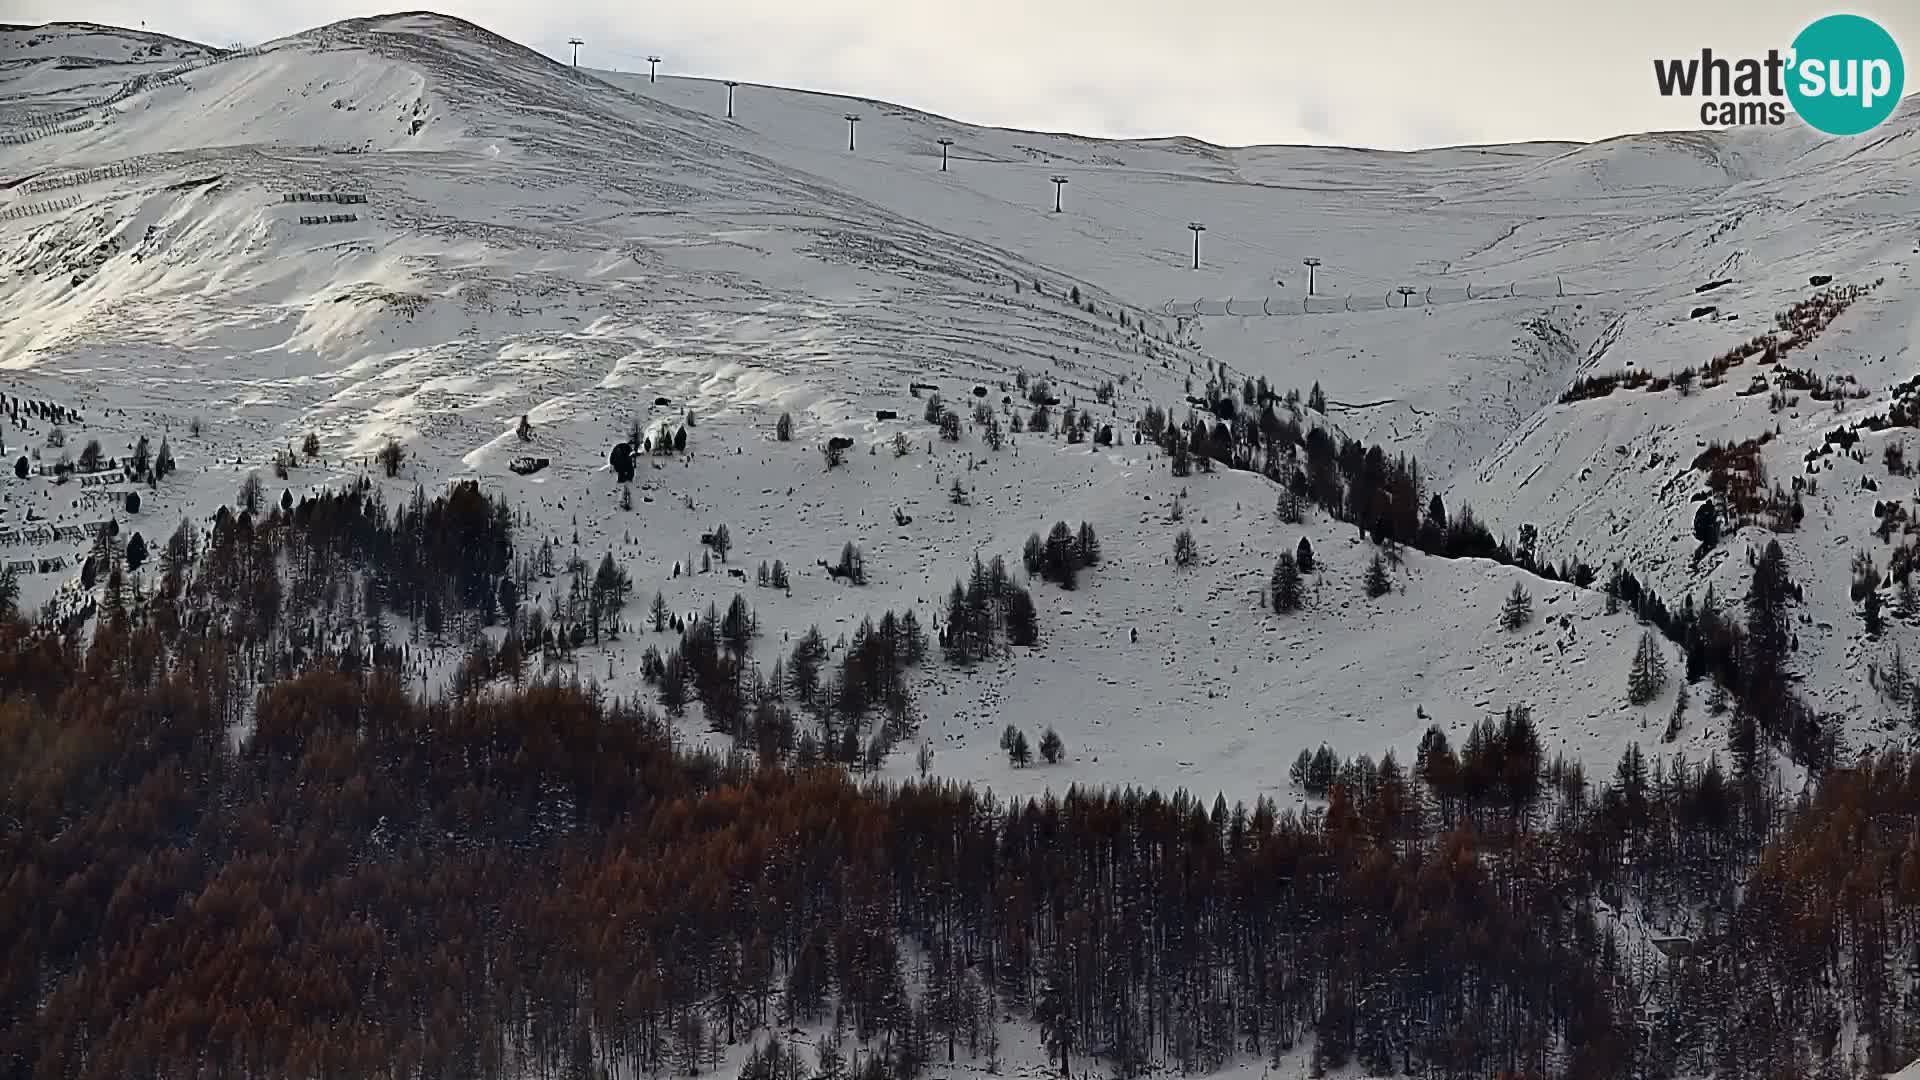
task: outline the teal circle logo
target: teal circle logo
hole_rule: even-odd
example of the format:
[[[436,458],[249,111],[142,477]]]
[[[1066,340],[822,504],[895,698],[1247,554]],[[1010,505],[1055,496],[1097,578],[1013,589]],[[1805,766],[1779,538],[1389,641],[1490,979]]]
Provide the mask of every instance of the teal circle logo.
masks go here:
[[[1898,105],[1904,86],[1904,67],[1900,50],[1891,35],[1874,20],[1851,14],[1836,14],[1819,19],[1802,30],[1792,43],[1793,58],[1786,92],[1797,114],[1810,126],[1830,135],[1849,136],[1866,132],[1887,119]]]

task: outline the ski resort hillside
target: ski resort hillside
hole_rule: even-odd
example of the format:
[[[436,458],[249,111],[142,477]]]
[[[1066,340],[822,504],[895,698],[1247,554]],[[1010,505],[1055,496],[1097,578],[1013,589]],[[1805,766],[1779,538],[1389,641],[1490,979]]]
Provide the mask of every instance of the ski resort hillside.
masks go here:
[[[1684,685],[1684,644],[1646,625],[1609,585],[1616,563],[1675,613],[1714,597],[1737,618],[1765,546],[1777,537],[1794,586],[1790,680],[1852,747],[1908,736],[1917,611],[1904,585],[1915,525],[1915,325],[1920,110],[1912,100],[1870,140],[1788,130],[1390,152],[1096,139],[975,127],[893,105],[740,83],[572,68],[454,18],[412,13],[346,21],[234,52],[80,23],[0,30],[0,558],[18,575],[21,609],[84,622],[103,587],[95,560],[138,535],[155,558],[183,521],[202,531],[226,508],[264,514],[365,480],[390,511],[469,479],[512,508],[518,601],[551,625],[580,625],[567,564],[624,574],[612,611],[543,663],[619,696],[654,700],[682,632],[742,597],[754,616],[741,653],[769,680],[816,626],[833,664],[857,647],[862,620],[911,612],[934,645],[910,670],[892,737],[853,755],[889,778],[932,771],[1013,795],[1103,784],[1301,800],[1289,770],[1302,750],[1411,762],[1429,725],[1457,741],[1514,706],[1530,709],[1545,752],[1607,770],[1631,744],[1697,761],[1727,750],[1731,712],[1707,709],[1711,678]],[[1030,595],[1038,636],[955,658],[954,594],[999,558]],[[1396,543],[1352,492],[1390,472],[1439,537],[1474,519],[1506,543],[1498,551]],[[389,613],[379,632],[409,642],[423,688],[450,684],[468,651],[425,613]],[[1354,446],[1344,501],[1301,489],[1314,438]],[[1018,766],[1000,740],[1010,725],[1034,743],[1051,727],[1063,748]],[[1054,525],[1099,541],[1058,583]],[[685,737],[727,744],[698,701],[673,709]],[[1299,610],[1274,610],[1281,557],[1303,575]],[[343,639],[359,612],[314,631]]]

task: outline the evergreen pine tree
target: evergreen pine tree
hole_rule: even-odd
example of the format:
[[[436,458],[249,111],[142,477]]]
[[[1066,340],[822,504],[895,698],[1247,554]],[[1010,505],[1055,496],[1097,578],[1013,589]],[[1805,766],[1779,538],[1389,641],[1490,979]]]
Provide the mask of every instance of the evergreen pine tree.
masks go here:
[[[1291,613],[1299,609],[1303,598],[1303,583],[1293,553],[1282,553],[1277,562],[1272,576],[1271,587],[1273,610],[1279,614]]]
[[[1642,706],[1653,700],[1663,691],[1667,677],[1666,663],[1663,652],[1650,630],[1643,630],[1630,667],[1628,697],[1630,703],[1636,706]]]
[[[1276,514],[1281,522],[1289,524],[1298,524],[1304,520],[1304,499],[1289,486],[1283,486],[1277,498]]]
[[[1093,566],[1100,562],[1101,550],[1093,529],[1088,523],[1083,521],[1080,525],[1076,540],[1075,554],[1079,563],[1083,566]]]
[[[1746,600],[1748,638],[1751,664],[1757,682],[1771,682],[1783,668],[1789,640],[1787,608],[1793,585],[1787,575],[1784,554],[1777,540],[1771,540],[1755,563],[1751,585]]]
[[[1025,588],[1016,587],[1008,593],[1006,613],[1008,644],[1027,647],[1038,645],[1038,624],[1037,611],[1030,594]]]
[[[1369,598],[1378,598],[1387,594],[1393,587],[1382,556],[1376,551],[1369,563],[1364,575],[1364,587]]]
[[[1510,631],[1516,631],[1523,628],[1531,622],[1533,615],[1533,609],[1530,595],[1526,592],[1520,583],[1516,581],[1511,592],[1502,606],[1500,624],[1503,629]]]
[[[1045,542],[1042,575],[1045,579],[1056,582],[1064,589],[1071,590],[1075,588],[1079,560],[1077,556],[1074,533],[1063,520],[1053,526]]]
[[[376,457],[389,478],[396,477],[406,457],[406,452],[397,439],[389,436]]]
[[[1699,505],[1694,516],[1693,528],[1694,534],[1701,546],[1702,551],[1711,550],[1720,540],[1720,521],[1718,511],[1712,499],[1703,499]]]
[[[1011,745],[1008,750],[1010,762],[1016,767],[1024,767],[1030,764],[1032,759],[1032,751],[1024,732],[1016,732]]]
[[[1689,694],[1686,684],[1682,682],[1677,693],[1674,707],[1669,716],[1667,728],[1663,735],[1663,742],[1671,743],[1676,740],[1684,725],[1686,709],[1689,703]]]
[[[1035,532],[1030,534],[1022,549],[1023,564],[1028,574],[1036,576],[1044,576],[1045,558],[1045,546],[1039,534]]]
[[[1061,759],[1064,752],[1064,744],[1061,738],[1053,728],[1048,727],[1043,734],[1039,744],[1039,751],[1044,761],[1048,764],[1057,764]]]
[[[264,498],[263,485],[257,473],[250,473],[242,485],[238,497],[239,508],[249,514],[258,514],[263,504]]]

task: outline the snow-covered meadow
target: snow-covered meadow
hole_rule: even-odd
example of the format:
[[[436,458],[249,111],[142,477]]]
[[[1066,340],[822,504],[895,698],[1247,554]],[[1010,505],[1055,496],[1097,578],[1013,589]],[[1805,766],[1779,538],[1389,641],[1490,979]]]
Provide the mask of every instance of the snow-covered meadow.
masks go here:
[[[1298,799],[1285,770],[1302,748],[1409,757],[1429,722],[1458,733],[1513,703],[1531,706],[1550,753],[1608,766],[1630,742],[1655,745],[1676,689],[1642,708],[1626,704],[1626,673],[1641,628],[1592,591],[1527,578],[1538,616],[1519,634],[1497,626],[1517,570],[1408,552],[1389,595],[1369,600],[1359,583],[1373,546],[1338,522],[1280,523],[1269,480],[1225,471],[1179,478],[1131,432],[1147,404],[1177,411],[1216,374],[1328,394],[1328,424],[1419,460],[1428,487],[1510,536],[1533,524],[1547,560],[1626,561],[1665,597],[1745,591],[1747,528],[1696,565],[1691,525],[1701,449],[1777,431],[1763,451],[1770,476],[1786,484],[1833,428],[1887,408],[1890,389],[1913,374],[1917,110],[1911,103],[1871,141],[1822,140],[1801,129],[1395,153],[1299,147],[1219,148],[1184,139],[1125,143],[974,127],[885,104],[742,84],[729,120],[719,82],[570,69],[457,20],[413,14],[341,23],[236,54],[81,25],[0,32],[0,211],[0,393],[78,411],[62,428],[71,453],[93,438],[112,456],[142,435],[169,438],[181,472],[148,490],[135,516],[91,487],[0,474],[4,529],[117,519],[155,539],[208,516],[257,471],[272,497],[371,474],[393,503],[456,478],[477,478],[532,518],[520,541],[616,558],[635,582],[627,635],[581,651],[578,670],[617,694],[639,693],[644,608],[658,592],[680,613],[746,595],[761,619],[763,666],[813,624],[832,641],[870,615],[912,608],[931,624],[955,579],[1060,520],[1097,529],[1105,556],[1072,593],[1036,581],[1042,644],[970,670],[928,664],[914,689],[921,730],[883,769],[905,777],[924,743],[934,771],[1017,795],[1091,782]],[[1854,550],[1878,551],[1873,504],[1914,498],[1914,481],[1880,464],[1896,429],[1821,459],[1802,528],[1782,538],[1805,592],[1795,665],[1811,698],[1846,715],[1854,741],[1906,730],[1865,678],[1911,627],[1866,641],[1847,584]],[[1638,367],[1662,376],[1746,342],[1814,289],[1812,276],[1878,286],[1785,363],[1856,380],[1863,397],[1779,408],[1745,390],[1753,364],[1694,392],[1631,390],[1560,405],[1574,378]],[[970,420],[975,404],[1023,413],[1022,374],[1119,433],[1110,448],[1027,432],[990,451]],[[626,510],[605,452],[632,427],[687,424],[687,453],[643,460]],[[1306,536],[1322,559],[1304,613],[1277,617],[1260,599],[1275,559]],[[1064,736],[1062,763],[1014,769],[996,741],[1006,723]],[[53,461],[52,421],[25,414],[0,426],[7,457]],[[1696,706],[1674,750],[1699,758],[1725,745],[1725,727]],[[938,438],[915,384],[931,386],[969,420],[957,443]],[[818,568],[850,541],[863,548],[871,583],[845,586]],[[29,606],[73,588],[71,565],[21,579]],[[700,574],[700,534],[725,523],[735,542],[728,561]],[[83,538],[0,547],[6,560],[83,554]],[[275,480],[271,460],[312,432],[322,453]],[[791,594],[755,586],[755,567],[777,558],[793,570]],[[844,467],[826,470],[818,447],[834,436],[855,440]],[[391,480],[371,460],[392,437],[409,457]],[[1197,565],[1171,565],[1181,527],[1199,543]],[[523,454],[552,461],[530,477],[507,468]]]

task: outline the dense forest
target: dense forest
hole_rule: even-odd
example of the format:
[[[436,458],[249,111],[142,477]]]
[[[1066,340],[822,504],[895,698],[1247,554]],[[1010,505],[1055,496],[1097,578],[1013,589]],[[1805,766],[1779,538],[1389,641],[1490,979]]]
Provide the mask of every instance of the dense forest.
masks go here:
[[[1302,773],[1316,800],[1306,812],[1153,792],[1080,791],[1011,804],[951,783],[865,784],[848,771],[861,747],[908,717],[902,672],[930,651],[909,617],[865,627],[830,668],[831,646],[812,634],[765,679],[747,662],[755,627],[743,605],[693,621],[674,654],[649,660],[664,709],[500,663],[501,651],[558,647],[587,630],[532,632],[513,604],[512,513],[469,484],[388,512],[365,488],[216,519],[204,538],[184,529],[165,545],[152,586],[110,552],[94,631],[5,619],[0,640],[0,1074],[21,1077],[567,1077],[704,1074],[730,1053],[749,1078],[910,1078],[960,1058],[993,1069],[1007,1016],[1037,1025],[1059,1070],[1192,1071],[1307,1052],[1316,1068],[1441,1077],[1848,1077],[1920,1054],[1920,758],[1898,755],[1832,765],[1798,798],[1778,791],[1769,754],[1727,765],[1631,751],[1603,778],[1543,757],[1533,717],[1520,703],[1455,747],[1433,730],[1412,762],[1309,758]],[[408,644],[384,640],[384,611],[468,631],[498,619],[506,645],[476,647],[446,692],[425,699],[412,681]],[[997,560],[956,590],[944,649],[964,664],[1021,624],[1015,587]],[[726,759],[675,747],[669,683],[737,737]],[[1091,562],[1091,532],[1058,544],[1060,566]],[[795,715],[821,718],[819,743],[791,737]],[[831,1032],[799,1050],[793,1028]]]

